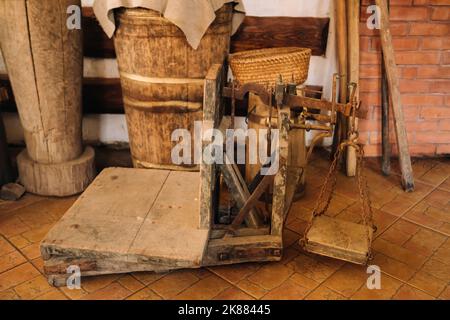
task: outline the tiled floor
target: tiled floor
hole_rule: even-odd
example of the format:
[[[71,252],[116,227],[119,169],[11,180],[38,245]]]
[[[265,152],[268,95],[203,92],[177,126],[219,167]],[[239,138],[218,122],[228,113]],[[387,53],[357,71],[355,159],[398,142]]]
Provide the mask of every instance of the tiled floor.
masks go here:
[[[307,173],[307,192],[302,200],[294,204],[289,214],[284,235],[285,249],[283,260],[277,263],[257,263],[192,270],[177,271],[166,274],[142,273],[83,278],[81,291],[50,287],[44,277],[39,249],[39,243],[51,226],[58,221],[77,197],[63,199],[43,198],[28,194],[18,202],[0,202],[0,299],[437,299],[450,299],[450,159],[418,160],[414,162],[416,189],[414,193],[407,194],[402,191],[397,168],[393,167],[393,174],[389,177],[382,176],[376,159],[368,160],[366,175],[369,181],[375,218],[378,229],[374,243],[374,260],[370,263],[380,267],[382,273],[380,290],[369,290],[366,284],[368,276],[366,268],[302,252],[298,242],[330,162],[322,155],[316,154]],[[354,179],[339,176],[337,189],[328,214],[352,221],[360,221],[358,195]]]

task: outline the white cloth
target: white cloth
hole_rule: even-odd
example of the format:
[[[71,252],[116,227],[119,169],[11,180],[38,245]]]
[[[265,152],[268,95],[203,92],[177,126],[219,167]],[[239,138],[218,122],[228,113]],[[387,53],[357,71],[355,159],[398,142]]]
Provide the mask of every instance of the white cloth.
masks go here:
[[[114,14],[114,9],[121,7],[131,8],[138,7],[146,8],[160,12],[164,17],[179,27],[184,33],[189,44],[196,50],[203,36],[206,32],[208,28],[214,20],[216,16],[215,12],[222,7],[225,3],[236,2],[235,11],[233,18],[233,33],[237,31],[245,16],[245,10],[241,0],[95,0],[94,5],[94,12],[100,24],[107,35],[111,38],[114,34],[116,28]]]

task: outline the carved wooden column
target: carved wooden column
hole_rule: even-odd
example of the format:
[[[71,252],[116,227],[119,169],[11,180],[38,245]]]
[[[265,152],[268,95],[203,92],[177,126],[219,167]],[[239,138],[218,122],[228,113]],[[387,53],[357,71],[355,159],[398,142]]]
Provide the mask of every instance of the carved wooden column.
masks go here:
[[[39,195],[66,196],[82,192],[94,178],[94,150],[89,147],[83,150],[81,123],[82,119],[81,108],[81,96],[83,63],[82,42],[82,30],[68,30],[66,23],[68,18],[67,9],[70,5],[81,5],[80,0],[0,0],[0,43],[13,89],[25,135],[27,148],[17,157],[20,179],[28,191]]]

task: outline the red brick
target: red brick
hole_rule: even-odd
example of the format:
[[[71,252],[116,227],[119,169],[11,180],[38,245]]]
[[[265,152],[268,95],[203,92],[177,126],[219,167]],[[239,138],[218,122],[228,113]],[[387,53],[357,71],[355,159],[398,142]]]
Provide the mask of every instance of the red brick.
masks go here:
[[[410,31],[410,27],[409,23],[399,22],[392,22],[394,23],[390,23],[391,34],[394,36],[401,36],[408,35],[409,31]]]
[[[435,155],[436,151],[436,147],[434,144],[430,144],[426,143],[427,144],[410,144],[409,147],[410,154],[413,156],[430,156]]]
[[[441,57],[440,52],[423,52],[410,51],[406,52],[396,53],[396,60],[397,64],[404,65],[422,65],[439,64]]]
[[[364,66],[360,68],[360,77],[361,79],[366,78],[380,78],[381,76],[381,66],[377,65],[364,65]]]
[[[432,12],[431,17],[432,20],[446,21],[450,20],[450,9],[443,7],[445,8],[434,7],[436,8],[432,8]]]
[[[414,79],[417,77],[418,69],[417,67],[400,67],[400,74],[401,78],[406,79]],[[418,68],[423,68],[421,67],[420,67]]]
[[[444,6],[448,6],[449,5],[449,1],[447,0],[429,0],[428,3],[432,5]]]
[[[421,35],[430,36],[428,35],[437,36],[445,36],[449,34],[450,34],[450,28],[448,24],[430,23],[413,23],[412,25],[411,23],[410,35]]]
[[[442,144],[437,146],[436,154],[441,155],[450,155],[450,144]]]
[[[449,119],[450,117],[450,108],[448,107],[444,107],[435,106],[431,107],[423,107],[420,112],[420,114],[421,118],[426,119],[431,119],[435,118],[444,119]]]
[[[390,10],[390,20],[393,21],[426,21],[428,17],[428,9],[425,7],[419,7],[403,6],[399,7],[395,6],[392,6]]]
[[[439,123],[438,129],[442,131],[450,131],[450,119],[443,119],[445,120],[440,120]]]
[[[400,91],[403,93],[428,93],[430,89],[430,81],[420,80],[406,80],[402,79],[404,80],[400,80]]]
[[[438,122],[437,120],[433,121],[423,121],[417,120],[419,121],[411,122],[406,122],[405,125],[408,132],[419,131],[434,131],[438,130]]]
[[[419,38],[417,37],[412,37],[408,38],[404,37],[399,37],[401,38],[393,38],[393,43],[395,52],[396,51],[408,51],[417,50],[419,46]],[[380,39],[373,39],[372,42],[372,49],[376,51],[380,51],[381,50],[381,46]]]
[[[421,79],[449,79],[450,77],[450,67],[440,66],[422,66],[417,69],[417,77]]]
[[[444,101],[444,100],[443,96],[435,95],[402,95],[402,101],[403,105],[408,106],[406,105],[417,106],[429,105],[433,106],[438,105],[443,105]]]
[[[360,55],[360,64],[363,65],[380,65],[381,61],[381,54],[380,54],[376,52],[361,52]]]
[[[364,105],[369,106],[377,106],[381,105],[381,98],[380,94],[370,93],[361,93],[360,96],[360,98]]]
[[[450,140],[450,132],[435,132],[431,134],[429,133],[431,132],[416,132],[416,142],[419,143],[435,143],[444,144],[444,143],[448,144]]]
[[[450,92],[450,80],[440,80],[438,81],[433,81],[431,82],[430,93],[446,93]]]
[[[423,37],[422,42],[422,49],[427,50],[441,50],[450,49],[450,38],[446,37]]]
[[[380,92],[380,79],[361,79],[360,82],[360,92]]]
[[[449,65],[450,63],[450,51],[446,51],[448,52],[443,52],[442,57],[442,64]]]
[[[369,157],[373,157],[380,156],[381,154],[381,145],[379,144],[375,145],[366,145],[364,146],[364,150],[365,156]]]

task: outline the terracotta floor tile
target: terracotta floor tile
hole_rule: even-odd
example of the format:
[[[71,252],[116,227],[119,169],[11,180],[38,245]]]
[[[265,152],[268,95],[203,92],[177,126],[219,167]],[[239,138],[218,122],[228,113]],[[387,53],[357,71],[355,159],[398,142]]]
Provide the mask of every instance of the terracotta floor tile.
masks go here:
[[[1,215],[5,214],[9,214],[14,211],[18,209],[29,205],[35,203],[35,202],[44,200],[46,198],[27,193],[19,200],[17,201],[6,201],[0,200],[0,211]]]
[[[377,238],[373,243],[373,249],[377,252],[381,253],[387,256],[404,263],[413,268],[418,269],[424,264],[427,259],[427,257],[419,253],[397,245],[389,242],[383,239]]]
[[[447,282],[450,283],[450,269],[449,265],[443,263],[435,259],[432,258],[426,262],[421,270],[430,274],[437,278]]]
[[[0,274],[0,291],[3,291],[12,288],[39,275],[39,273],[37,269],[29,263],[25,263],[21,265]]]
[[[433,231],[423,228],[419,231],[410,239],[403,245],[403,247],[421,254],[428,257],[432,255],[447,239],[448,237]]]
[[[235,284],[242,280],[246,278],[250,275],[254,273],[260,268],[261,268],[261,264],[253,263],[246,263],[244,264],[229,265],[223,266],[218,266],[209,268],[212,272],[224,279],[230,282]]]
[[[415,274],[417,270],[411,267],[404,263],[384,255],[380,253],[375,253],[374,258],[370,263],[370,265],[374,265],[379,266],[381,271],[391,276],[399,279],[403,281],[409,280]]]
[[[410,222],[400,219],[393,225],[380,235],[380,238],[401,246],[407,242],[411,237],[421,229],[419,226]]]
[[[292,246],[288,248],[283,250],[283,254],[282,259],[280,262],[280,263],[285,265],[292,261],[294,259],[299,255],[299,251],[298,251],[296,246]]]
[[[450,177],[448,177],[443,183],[439,185],[439,189],[444,190],[450,192]]]
[[[383,274],[381,276],[381,289],[369,289],[365,284],[350,298],[356,300],[387,300],[392,298],[403,283],[387,275]]]
[[[0,257],[4,255],[8,254],[15,251],[15,249],[6,239],[1,236],[0,237]]]
[[[244,279],[237,284],[237,287],[244,291],[246,293],[258,299],[262,298],[268,291],[261,287],[246,279]]]
[[[345,300],[348,299],[344,296],[328,288],[323,285],[322,285],[318,287],[305,298],[305,300]]]
[[[280,285],[291,276],[295,271],[280,263],[270,263],[265,265],[257,271],[248,277],[247,279],[252,282],[267,290],[271,290]]]
[[[116,275],[112,274],[114,275],[104,275],[92,277],[82,277],[81,282],[81,286],[84,290],[88,292],[88,293],[95,292],[103,288],[104,288],[112,283],[120,277],[121,276],[116,274]]]
[[[131,273],[131,275],[141,282],[147,286],[148,285],[160,279],[169,273],[144,272],[134,272],[136,273]]]
[[[301,274],[295,272],[289,279],[294,282],[303,287],[309,289],[307,290],[312,290],[319,286],[319,282],[317,282],[311,279],[306,277]]]
[[[318,257],[312,258],[302,253],[287,265],[293,269],[293,270],[307,277],[320,283],[333,274],[339,267],[333,267],[329,266],[324,263],[318,261]]]
[[[153,283],[149,286],[152,290],[165,299],[170,299],[174,297],[200,280],[197,276],[196,276],[189,270],[183,270],[181,271],[175,271],[167,275]]]
[[[401,287],[393,297],[392,299],[397,300],[432,300],[436,299],[434,297],[423,292],[406,284]]]
[[[401,216],[414,206],[417,202],[418,201],[411,200],[407,200],[397,197],[395,197],[395,198],[381,207],[382,210],[396,216]]]
[[[294,232],[299,235],[303,235],[305,230],[307,226],[307,221],[294,218],[293,220],[286,224],[286,227],[290,230]]]
[[[26,260],[21,253],[15,250],[15,251],[9,253],[5,255],[0,256],[0,273],[13,268],[25,262],[26,262]]]
[[[284,228],[283,233],[283,247],[286,248],[292,245],[297,243],[300,237],[301,236],[297,233],[290,230],[286,228]]]
[[[441,299],[446,300],[450,300],[450,285],[448,285],[443,291],[439,297]]]
[[[450,175],[450,166],[444,163],[439,163],[436,165],[419,178],[421,182],[422,181],[428,183],[434,186],[436,186],[444,182]]]
[[[437,278],[432,275],[428,273],[423,271],[418,271],[408,282],[409,284],[437,298],[442,291],[443,291],[447,284],[447,282],[441,279]]]
[[[21,235],[19,235],[9,238],[9,241],[16,247],[20,249],[25,247],[31,244],[31,242],[29,241]]]
[[[306,220],[307,222],[310,217],[312,212],[312,209],[305,207],[296,202],[297,203],[293,203],[291,208],[289,214],[292,218],[296,218],[302,220]]]
[[[432,257],[437,260],[442,262],[450,266],[450,238],[447,238],[446,242],[439,248],[435,251]]]
[[[94,292],[90,293],[86,295],[81,298],[83,300],[122,300],[126,298],[130,295],[131,295],[131,292],[116,282],[114,282],[105,287]]]
[[[4,291],[0,291],[0,301],[5,300],[20,300],[20,298],[16,292],[12,289]]]
[[[37,300],[49,300],[53,301],[60,300],[68,300],[68,298],[60,291],[56,289],[54,289],[50,291],[39,296],[34,299]]]
[[[80,299],[88,294],[88,292],[81,288],[82,289],[75,289],[77,288],[71,289],[70,289],[66,287],[62,287],[60,288],[59,288],[66,296],[73,300],[77,300]]]
[[[54,288],[48,283],[47,279],[41,275],[37,277],[23,283],[15,287],[14,289],[20,297],[21,299],[26,300],[31,300],[52,290]]]
[[[278,287],[275,288],[261,299],[268,300],[300,300],[305,298],[311,291],[311,290],[298,284],[298,283],[290,279],[288,279]]]
[[[131,275],[127,274],[118,279],[117,282],[121,284],[124,287],[132,292],[136,292],[142,289],[144,286],[142,283],[133,277]]]
[[[161,300],[163,299],[149,288],[147,287],[135,293],[127,298],[127,300]]]
[[[49,224],[44,224],[40,226],[34,228],[28,231],[24,232],[21,236],[27,240],[31,243],[41,242],[50,230],[54,225],[54,222],[53,222]]]
[[[18,235],[31,229],[29,228],[31,227],[27,226],[24,222],[22,222],[18,216],[13,215],[11,216],[6,216],[4,217],[0,216],[0,234],[8,238]]]
[[[213,298],[223,291],[231,286],[229,283],[213,274],[212,276],[208,277],[197,282],[173,298],[181,300],[208,300]]]
[[[40,257],[41,254],[40,249],[40,243],[39,242],[35,243],[34,243],[19,250],[30,260],[32,260],[37,258]]]
[[[366,267],[353,265],[346,263],[348,264],[343,265],[340,269],[330,276],[323,284],[324,285],[329,288],[349,298],[364,284],[365,284],[369,275],[366,272]]]
[[[44,259],[43,261],[42,257],[39,257],[34,259],[30,262],[43,274],[45,273],[44,270]]]
[[[231,287],[227,289],[226,289],[213,298],[215,299],[213,300],[254,300],[254,298],[243,291],[236,287]]]

